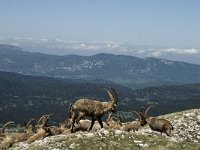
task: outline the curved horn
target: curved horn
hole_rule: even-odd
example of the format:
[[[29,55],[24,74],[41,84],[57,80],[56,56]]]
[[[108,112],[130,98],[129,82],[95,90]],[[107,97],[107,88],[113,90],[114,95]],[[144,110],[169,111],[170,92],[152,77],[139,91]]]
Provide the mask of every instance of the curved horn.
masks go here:
[[[43,121],[47,116],[48,118],[48,114],[46,114],[41,117],[40,118],[37,123],[38,126],[40,124],[41,125]]]
[[[140,121],[142,120],[140,114],[138,112],[134,111],[133,111],[138,117]]]
[[[144,114],[145,118],[146,117],[148,112],[150,108],[155,107],[153,106],[149,106],[146,110]]]
[[[112,120],[120,124],[121,124],[121,119],[118,117],[112,117]]]
[[[119,95],[118,94],[115,90],[114,88],[110,87],[110,89],[112,89],[115,94],[115,95]]]
[[[112,111],[108,116],[107,120],[110,120],[112,115]]]
[[[35,118],[31,118],[33,119],[30,119],[26,126],[28,127],[30,125],[34,123]]]
[[[110,87],[110,90],[111,88],[114,94],[115,94],[114,96],[114,100],[117,104],[118,100],[118,94],[115,90],[114,88]]]
[[[48,114],[47,117],[45,117],[42,121],[42,126],[47,126],[47,123],[49,119],[53,114],[52,112],[52,114]]]
[[[48,119],[55,114],[53,113],[48,115]]]
[[[4,133],[6,128],[7,127],[11,124],[14,124],[14,122],[10,121],[6,123],[5,123],[2,128],[2,133]]]
[[[115,99],[109,90],[105,88],[105,89],[107,92],[111,100],[114,100]]]

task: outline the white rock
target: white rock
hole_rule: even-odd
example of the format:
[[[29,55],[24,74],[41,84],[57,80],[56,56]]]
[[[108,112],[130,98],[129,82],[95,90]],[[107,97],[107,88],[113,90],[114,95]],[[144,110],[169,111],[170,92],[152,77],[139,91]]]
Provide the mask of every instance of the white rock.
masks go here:
[[[73,148],[71,149],[75,148],[75,143],[73,143],[68,147],[71,148]]]
[[[120,130],[115,130],[115,134],[121,134],[123,132]]]
[[[95,136],[94,133],[88,133],[87,132],[86,137],[90,138]]]
[[[143,144],[142,143],[138,144],[139,146],[144,147],[149,147],[149,145],[147,144]]]
[[[136,140],[134,140],[134,143],[142,143],[142,141]]]

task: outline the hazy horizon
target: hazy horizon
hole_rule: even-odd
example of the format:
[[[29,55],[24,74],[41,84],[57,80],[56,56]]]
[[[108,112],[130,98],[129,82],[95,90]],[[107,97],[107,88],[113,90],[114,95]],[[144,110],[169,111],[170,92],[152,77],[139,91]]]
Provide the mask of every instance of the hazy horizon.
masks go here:
[[[69,54],[90,55],[107,52],[108,53],[128,55],[143,57],[154,57],[180,61],[185,61],[191,63],[200,64],[200,30],[198,29],[200,25],[200,9],[198,8],[200,1],[195,0],[191,1],[183,0],[170,0],[166,1],[154,0],[149,1],[141,0],[129,0],[125,1],[115,0],[103,1],[75,0],[61,0],[25,1],[27,0],[13,1],[8,0],[1,1],[0,10],[0,43],[18,45],[27,51],[40,52],[50,54],[64,55]]]

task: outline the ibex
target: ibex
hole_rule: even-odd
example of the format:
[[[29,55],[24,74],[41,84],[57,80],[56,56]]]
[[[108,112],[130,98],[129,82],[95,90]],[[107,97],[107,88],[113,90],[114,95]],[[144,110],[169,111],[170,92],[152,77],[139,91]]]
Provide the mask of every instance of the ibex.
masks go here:
[[[112,117],[111,118],[111,114],[110,114],[107,120],[107,124],[110,128],[111,129],[116,129],[124,131],[138,131],[139,127],[141,126],[141,122],[139,121],[132,121],[121,123],[121,122],[118,118]]]
[[[61,134],[67,130],[69,129],[67,128],[65,123],[59,123],[60,127],[52,126],[49,127],[49,129],[51,133],[51,135],[57,135]]]
[[[74,132],[79,131],[88,131],[89,127],[90,129],[91,124],[91,120],[87,119],[81,119],[79,122],[79,124],[74,124],[74,129],[73,127]],[[95,121],[92,129],[90,130],[95,131],[96,131],[100,129],[101,129],[101,127],[97,121]],[[106,123],[107,122],[102,122],[103,124],[103,128],[108,129],[108,127]],[[67,131],[65,132],[64,133],[64,134],[69,132]]]
[[[48,126],[47,128],[46,126],[49,119],[52,115],[52,114],[50,115],[43,115],[39,120],[37,123],[36,128],[37,128],[36,130],[36,134],[35,134],[27,139],[27,143],[29,144],[37,140],[38,140],[42,139],[51,134],[51,132]]]
[[[6,149],[5,150],[10,147],[11,147],[15,140],[12,136],[9,135],[9,136],[6,134],[4,134],[6,127],[10,126],[8,125],[15,123],[13,122],[8,122],[4,124],[2,128],[0,128],[0,149],[2,150]]]
[[[15,133],[2,134],[3,138],[2,136],[2,142],[0,144],[0,149],[6,149],[10,147],[15,143],[25,141],[31,136],[33,135],[32,129],[33,127],[33,120],[31,119],[26,126],[27,128],[26,133],[17,133],[13,132]],[[12,121],[11,123],[13,123]]]
[[[36,133],[34,133],[35,129],[35,122],[33,121],[35,121],[34,117],[33,119],[29,119],[31,120],[25,125],[26,129],[25,133],[20,133],[18,137],[17,138],[17,142],[21,142],[25,141]]]
[[[109,111],[116,112],[117,110],[118,95],[116,91],[112,88],[113,94],[108,90],[106,89],[107,92],[111,100],[109,101],[111,102],[103,102],[95,100],[85,99],[80,99],[78,100],[72,105],[70,110],[72,114],[72,121],[71,128],[71,132],[74,132],[73,127],[74,129],[74,125],[75,121],[78,125],[81,119],[87,116],[88,116],[92,117],[92,121],[90,127],[88,131],[90,131],[93,127],[95,120],[97,120],[102,128],[103,128],[103,124],[101,120],[102,116],[108,112]]]
[[[172,123],[170,121],[163,118],[149,117],[148,118],[147,114],[150,108],[154,107],[152,106],[151,106],[147,108],[145,112],[142,112],[142,111],[139,113],[138,113],[141,117],[141,125],[143,126],[147,124],[149,125],[149,126],[152,130],[161,132],[161,135],[163,131],[167,136],[172,136],[171,134],[171,130],[173,130],[174,129]]]

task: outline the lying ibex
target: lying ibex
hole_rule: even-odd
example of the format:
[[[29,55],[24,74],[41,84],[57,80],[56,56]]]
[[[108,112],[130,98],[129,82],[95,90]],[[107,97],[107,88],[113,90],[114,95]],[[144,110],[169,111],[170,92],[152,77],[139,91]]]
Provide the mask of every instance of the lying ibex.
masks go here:
[[[13,132],[15,133],[2,134],[3,137],[1,142],[0,145],[0,149],[6,149],[10,147],[15,143],[25,141],[31,136],[35,133],[32,132],[33,125],[34,127],[33,119],[31,119],[26,126],[27,128],[26,133],[17,133]]]
[[[112,116],[112,113],[110,113],[106,121],[106,123],[109,129],[112,129],[117,130],[115,129],[119,130],[120,129],[122,125],[121,120],[120,120],[117,118]]]
[[[110,117],[112,116],[110,115],[107,120],[107,124],[110,128],[111,129],[116,129],[124,131],[138,131],[139,127],[141,126],[141,122],[136,120],[137,121],[132,121],[121,123],[122,122],[118,119],[114,117]]]
[[[49,127],[49,129],[51,133],[51,135],[57,135],[61,134],[65,131],[69,129],[67,128],[65,123],[59,123],[60,127],[52,126]]]
[[[80,99],[75,102],[71,107],[70,111],[72,112],[72,117],[71,132],[74,132],[73,127],[74,129],[74,125],[75,121],[78,125],[79,123],[79,121],[86,116],[88,116],[92,117],[92,121],[90,127],[88,131],[90,131],[92,128],[94,124],[95,120],[97,120],[102,128],[103,128],[103,124],[101,120],[102,116],[108,112],[109,111],[115,112],[117,111],[117,107],[118,95],[116,91],[112,88],[113,94],[111,94],[106,88],[107,93],[108,93],[111,100],[110,102],[103,102],[95,100],[85,99]]]
[[[48,126],[47,128],[46,126],[49,119],[52,115],[52,114],[50,115],[45,115],[40,118],[36,126],[37,130],[36,128],[36,134],[35,134],[27,139],[27,143],[29,144],[37,140],[38,140],[42,139],[51,134],[51,132]]]
[[[79,131],[88,131],[89,127],[90,129],[91,124],[91,120],[87,119],[81,119],[79,122],[79,124],[74,124],[74,129],[73,127],[74,132]],[[96,131],[100,129],[101,129],[101,127],[97,121],[95,121],[92,129],[90,130],[95,131]],[[106,123],[105,122],[101,122],[103,123],[103,128],[108,129],[108,127]],[[67,131],[65,132],[64,133],[64,134],[69,132]]]
[[[145,112],[141,113],[137,113],[141,116],[141,125],[143,126],[147,124],[149,125],[149,126],[152,130],[161,132],[162,135],[162,132],[166,133],[167,136],[172,136],[171,134],[171,130],[173,130],[174,129],[172,123],[170,121],[163,118],[149,117],[148,118],[147,114],[150,108],[154,107],[152,106],[151,106],[147,108]]]
[[[35,122],[33,121],[35,121],[34,117],[33,119],[29,119],[31,120],[26,124],[25,128],[26,126],[26,130],[25,133],[20,133],[18,138],[17,136],[17,142],[21,142],[25,141],[36,133],[34,133],[35,129]]]
[[[11,136],[9,136],[5,134],[4,135],[5,129],[5,128],[9,126],[9,125],[15,123],[13,122],[8,122],[4,124],[2,128],[0,128],[0,149],[2,150],[6,149],[5,150],[10,147],[11,147],[14,142],[15,139]]]
[[[16,138],[12,136],[2,135],[0,136],[4,136],[2,139],[2,141],[0,141],[0,150],[5,150],[12,146],[15,142],[16,144]]]
[[[1,129],[0,127],[0,134],[2,134],[6,131],[4,130],[10,125],[15,123],[10,121],[6,123],[5,123]]]

